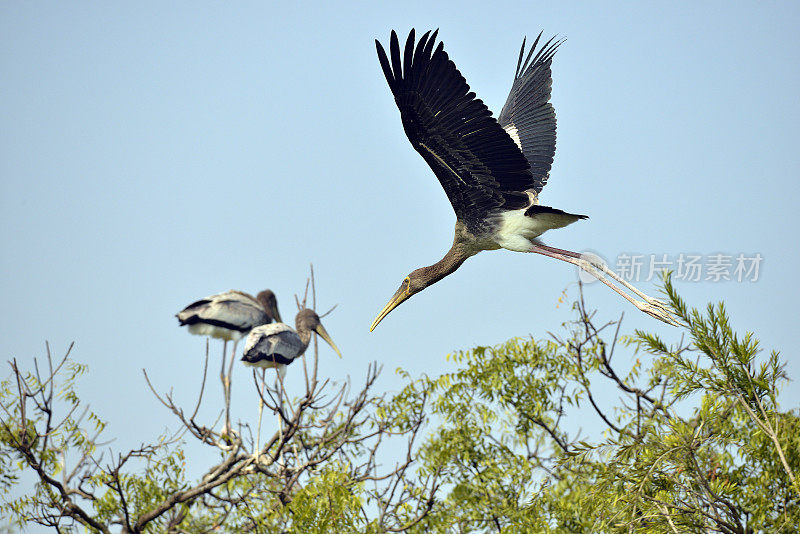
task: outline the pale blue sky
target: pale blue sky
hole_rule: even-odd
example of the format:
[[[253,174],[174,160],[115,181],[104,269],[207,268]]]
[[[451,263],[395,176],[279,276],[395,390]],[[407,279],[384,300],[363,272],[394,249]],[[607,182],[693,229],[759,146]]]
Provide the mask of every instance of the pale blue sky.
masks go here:
[[[400,388],[394,369],[401,365],[413,375],[448,371],[447,352],[530,334],[541,338],[572,316],[557,298],[577,280],[573,267],[543,257],[500,251],[479,254],[454,274],[399,306],[370,335],[369,324],[410,270],[437,261],[450,245],[455,217],[434,175],[406,141],[397,110],[377,62],[373,39],[387,40],[390,30],[438,28],[446,49],[475,91],[497,114],[510,87],[521,38],[543,32],[568,37],[553,61],[553,101],[558,117],[558,144],[553,170],[541,202],[592,218],[546,235],[548,245],[597,252],[612,260],[620,254],[762,254],[759,282],[678,283],[680,292],[693,306],[724,299],[739,330],[755,330],[765,347],[781,350],[795,379],[800,373],[796,350],[800,153],[800,8],[795,2],[633,3],[450,2],[354,3],[164,3],[4,2],[0,6],[0,203],[3,313],[0,356],[26,363],[43,354],[45,339],[59,353],[75,340],[74,357],[91,368],[79,388],[124,448],[152,438],[173,421],[146,389],[140,368],[146,367],[157,385],[189,403],[198,387],[204,341],[178,328],[173,314],[196,298],[232,288],[254,292],[269,286],[276,292],[285,318],[295,315],[293,295],[302,291],[311,261],[316,267],[320,308],[339,306],[323,323],[344,354],[342,361],[325,348],[320,370],[335,378],[362,377],[372,359],[386,364],[380,389]],[[608,319],[626,312],[626,331],[644,327],[670,339],[679,332],[644,315],[600,284],[591,285],[586,298]],[[244,416],[256,413],[248,369],[236,367],[233,392]],[[784,399],[796,406],[800,399],[795,382]],[[221,399],[217,380],[208,399]]]

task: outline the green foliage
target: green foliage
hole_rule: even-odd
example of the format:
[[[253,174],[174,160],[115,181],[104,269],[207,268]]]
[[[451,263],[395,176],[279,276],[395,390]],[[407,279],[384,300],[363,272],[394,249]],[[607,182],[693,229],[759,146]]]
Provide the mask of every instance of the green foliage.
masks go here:
[[[566,326],[567,338],[542,341],[514,339],[493,348],[482,347],[450,355],[459,367],[453,373],[414,381],[398,399],[423,390],[431,397],[431,413],[439,423],[421,448],[421,471],[442,473],[445,483],[434,510],[418,524],[415,531],[596,533],[601,532],[673,533],[694,532],[755,533],[796,532],[800,521],[800,496],[795,475],[800,471],[800,418],[797,411],[781,411],[777,396],[787,379],[777,352],[760,358],[758,344],[753,335],[736,336],[723,305],[709,306],[704,313],[687,307],[668,280],[665,287],[672,308],[685,324],[690,343],[670,346],[657,336],[637,331],[635,338],[603,339],[616,326],[613,322],[597,328],[580,301],[575,306],[579,318]],[[600,435],[579,438],[579,429],[592,414],[605,429]],[[620,344],[633,348],[624,374],[611,361]],[[617,402],[608,400],[609,385],[616,390]],[[636,350],[644,350],[649,356],[637,357]],[[646,368],[641,357],[652,361]]]
[[[92,504],[96,513],[95,518],[99,523],[110,524],[118,518],[121,510],[125,510],[128,516],[133,518],[141,516],[169,498],[173,494],[189,488],[189,484],[185,471],[185,460],[183,447],[167,445],[164,438],[157,446],[141,448],[128,457],[140,461],[136,463],[141,466],[129,473],[116,468],[95,475],[92,479],[90,485],[98,490],[100,497]],[[169,517],[162,516],[153,520],[148,526],[150,532],[162,532],[166,530],[165,525],[169,523]],[[179,509],[176,513],[186,513],[186,509]]]
[[[347,476],[347,469],[334,464],[324,468],[300,491],[292,499],[289,509],[293,516],[293,527],[296,532],[305,532],[311,534],[323,534],[331,532],[355,532],[361,524],[360,512],[361,506],[360,487]]]
[[[432,490],[409,477],[414,441],[422,423],[424,402],[398,410],[370,392],[378,375],[376,366],[370,365],[365,385],[352,397],[350,383],[335,387],[317,381],[315,373],[310,373],[305,396],[286,402],[275,386],[264,401],[266,409],[280,414],[280,429],[262,442],[252,435],[252,425],[240,422],[236,431],[215,432],[190,416],[167,396],[158,398],[183,424],[177,433],[123,454],[96,452],[104,424],[81,405],[74,389],[75,378],[86,370],[65,357],[54,367],[48,351],[49,374],[27,373],[12,364],[12,377],[2,383],[2,408],[8,416],[0,425],[0,464],[7,488],[20,482],[22,471],[32,471],[37,479],[33,487],[16,498],[0,496],[3,514],[20,525],[32,521],[65,532],[193,532],[383,532],[415,522],[428,508],[418,509],[417,501],[430,502]],[[203,476],[193,480],[186,472],[187,444],[181,437],[187,434],[218,451],[221,462],[207,467]],[[382,445],[401,438],[406,440],[404,460],[391,462],[389,469],[380,468],[378,458]],[[378,517],[370,518],[366,510],[378,511]],[[253,437],[244,440],[245,431]]]
[[[87,409],[80,410],[80,401],[74,391],[75,381],[86,372],[86,367],[66,358],[54,369],[50,360],[50,373],[42,375],[37,365],[34,372],[17,372],[0,384],[0,402],[4,416],[0,424],[0,467],[2,471],[0,478],[8,488],[19,481],[19,473],[29,465],[40,476],[31,493],[14,498],[6,498],[0,501],[0,515],[22,524],[40,509],[63,507],[63,489],[58,482],[72,457],[65,454],[68,449],[77,455],[88,456],[96,450],[96,441],[91,437],[90,432],[100,433],[106,425]],[[54,399],[60,403],[60,414],[56,414],[51,408],[41,409],[50,406]],[[52,378],[56,373],[60,379],[57,384]],[[16,371],[16,361],[11,366]]]
[[[66,471],[64,458],[93,457],[104,423],[80,407],[73,382],[86,369],[65,359],[50,376],[18,372],[0,385],[4,414],[0,434],[0,490],[12,487],[26,468],[38,474],[38,484],[23,496],[1,501],[0,513],[21,523],[32,518],[67,531],[109,532],[123,524],[128,532],[402,532],[613,533],[791,533],[800,525],[800,412],[780,408],[778,391],[788,381],[778,353],[762,354],[754,334],[736,335],[723,304],[697,310],[685,305],[667,279],[665,289],[672,309],[685,325],[674,344],[646,331],[620,337],[618,321],[597,326],[581,300],[575,304],[576,319],[565,324],[561,335],[542,340],[515,338],[494,347],[481,347],[448,355],[454,370],[439,376],[414,379],[398,369],[408,385],[391,397],[368,394],[377,374],[369,372],[365,389],[345,402],[343,390],[329,394],[312,384],[305,398],[293,399],[281,431],[259,447],[248,449],[238,435],[221,436],[183,416],[183,411],[164,401],[195,439],[219,449],[222,461],[196,481],[185,472],[189,444],[166,437],[74,479]],[[51,415],[49,399],[59,399],[62,418],[54,424]],[[580,433],[586,428],[601,429],[587,436]]]

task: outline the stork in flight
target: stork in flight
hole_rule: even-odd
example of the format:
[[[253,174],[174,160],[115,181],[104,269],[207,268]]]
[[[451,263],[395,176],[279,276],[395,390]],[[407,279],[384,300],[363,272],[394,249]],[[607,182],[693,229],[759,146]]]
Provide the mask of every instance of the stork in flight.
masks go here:
[[[402,56],[397,34],[392,30],[388,57],[381,43],[376,40],[378,58],[401,115],[402,124],[409,140],[437,176],[456,214],[455,237],[451,248],[438,263],[412,271],[373,322],[370,332],[399,304],[458,269],[465,260],[483,250],[503,249],[539,254],[570,263],[592,274],[642,311],[668,324],[677,324],[664,303],[643,293],[603,265],[577,253],[544,245],[539,238],[545,231],[563,227],[586,217],[539,204],[538,196],[548,179],[555,151],[556,125],[555,113],[550,103],[552,59],[561,42],[551,38],[538,49],[541,32],[526,56],[523,42],[511,91],[497,120],[482,101],[478,99],[443,48],[443,42],[435,43],[438,31],[427,32],[416,42],[413,28],[407,38]],[[606,278],[604,273],[644,300],[636,300]]]

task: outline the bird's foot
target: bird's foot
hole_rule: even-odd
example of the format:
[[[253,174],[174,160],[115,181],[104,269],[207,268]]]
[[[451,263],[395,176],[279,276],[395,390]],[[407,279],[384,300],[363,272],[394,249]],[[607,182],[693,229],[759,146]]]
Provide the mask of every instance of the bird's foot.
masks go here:
[[[672,311],[669,305],[669,303],[663,300],[647,296],[644,296],[644,300],[649,304],[655,307],[659,308],[663,310],[671,315]]]
[[[234,430],[229,422],[225,423],[219,433],[220,443],[224,443],[228,447],[232,446],[234,442],[239,438],[238,433]]]
[[[682,326],[668,306],[666,302],[650,297],[645,297],[646,302],[635,300],[632,301],[637,308],[651,316],[661,321],[674,326]]]

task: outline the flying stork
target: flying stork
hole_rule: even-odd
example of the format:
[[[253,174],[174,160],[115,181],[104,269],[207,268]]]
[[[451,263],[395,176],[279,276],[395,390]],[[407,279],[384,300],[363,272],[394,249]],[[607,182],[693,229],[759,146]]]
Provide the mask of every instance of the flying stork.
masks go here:
[[[435,173],[455,211],[456,217],[454,241],[451,248],[438,263],[412,271],[372,323],[370,332],[399,304],[458,269],[465,260],[483,250],[505,249],[518,252],[536,253],[573,264],[595,276],[642,311],[668,324],[677,324],[664,303],[643,293],[604,266],[577,253],[544,245],[539,238],[545,231],[562,227],[588,217],[539,204],[538,196],[548,179],[555,151],[556,125],[555,113],[550,103],[552,58],[562,41],[552,38],[537,49],[542,33],[538,36],[526,57],[523,39],[512,88],[497,120],[482,101],[478,99],[439,42],[435,45],[438,31],[427,32],[416,42],[413,28],[407,38],[402,56],[396,32],[391,32],[388,57],[380,41],[375,41],[381,67],[400,111],[402,123],[408,139]],[[636,300],[606,278],[598,270],[611,277],[645,301]]]
[[[285,377],[286,367],[305,352],[310,342],[312,332],[317,332],[341,358],[341,353],[321,323],[318,315],[312,309],[302,309],[296,316],[295,324],[296,330],[286,324],[279,322],[256,327],[249,333],[241,360],[247,365],[264,369],[269,368],[276,368],[281,380]]]

